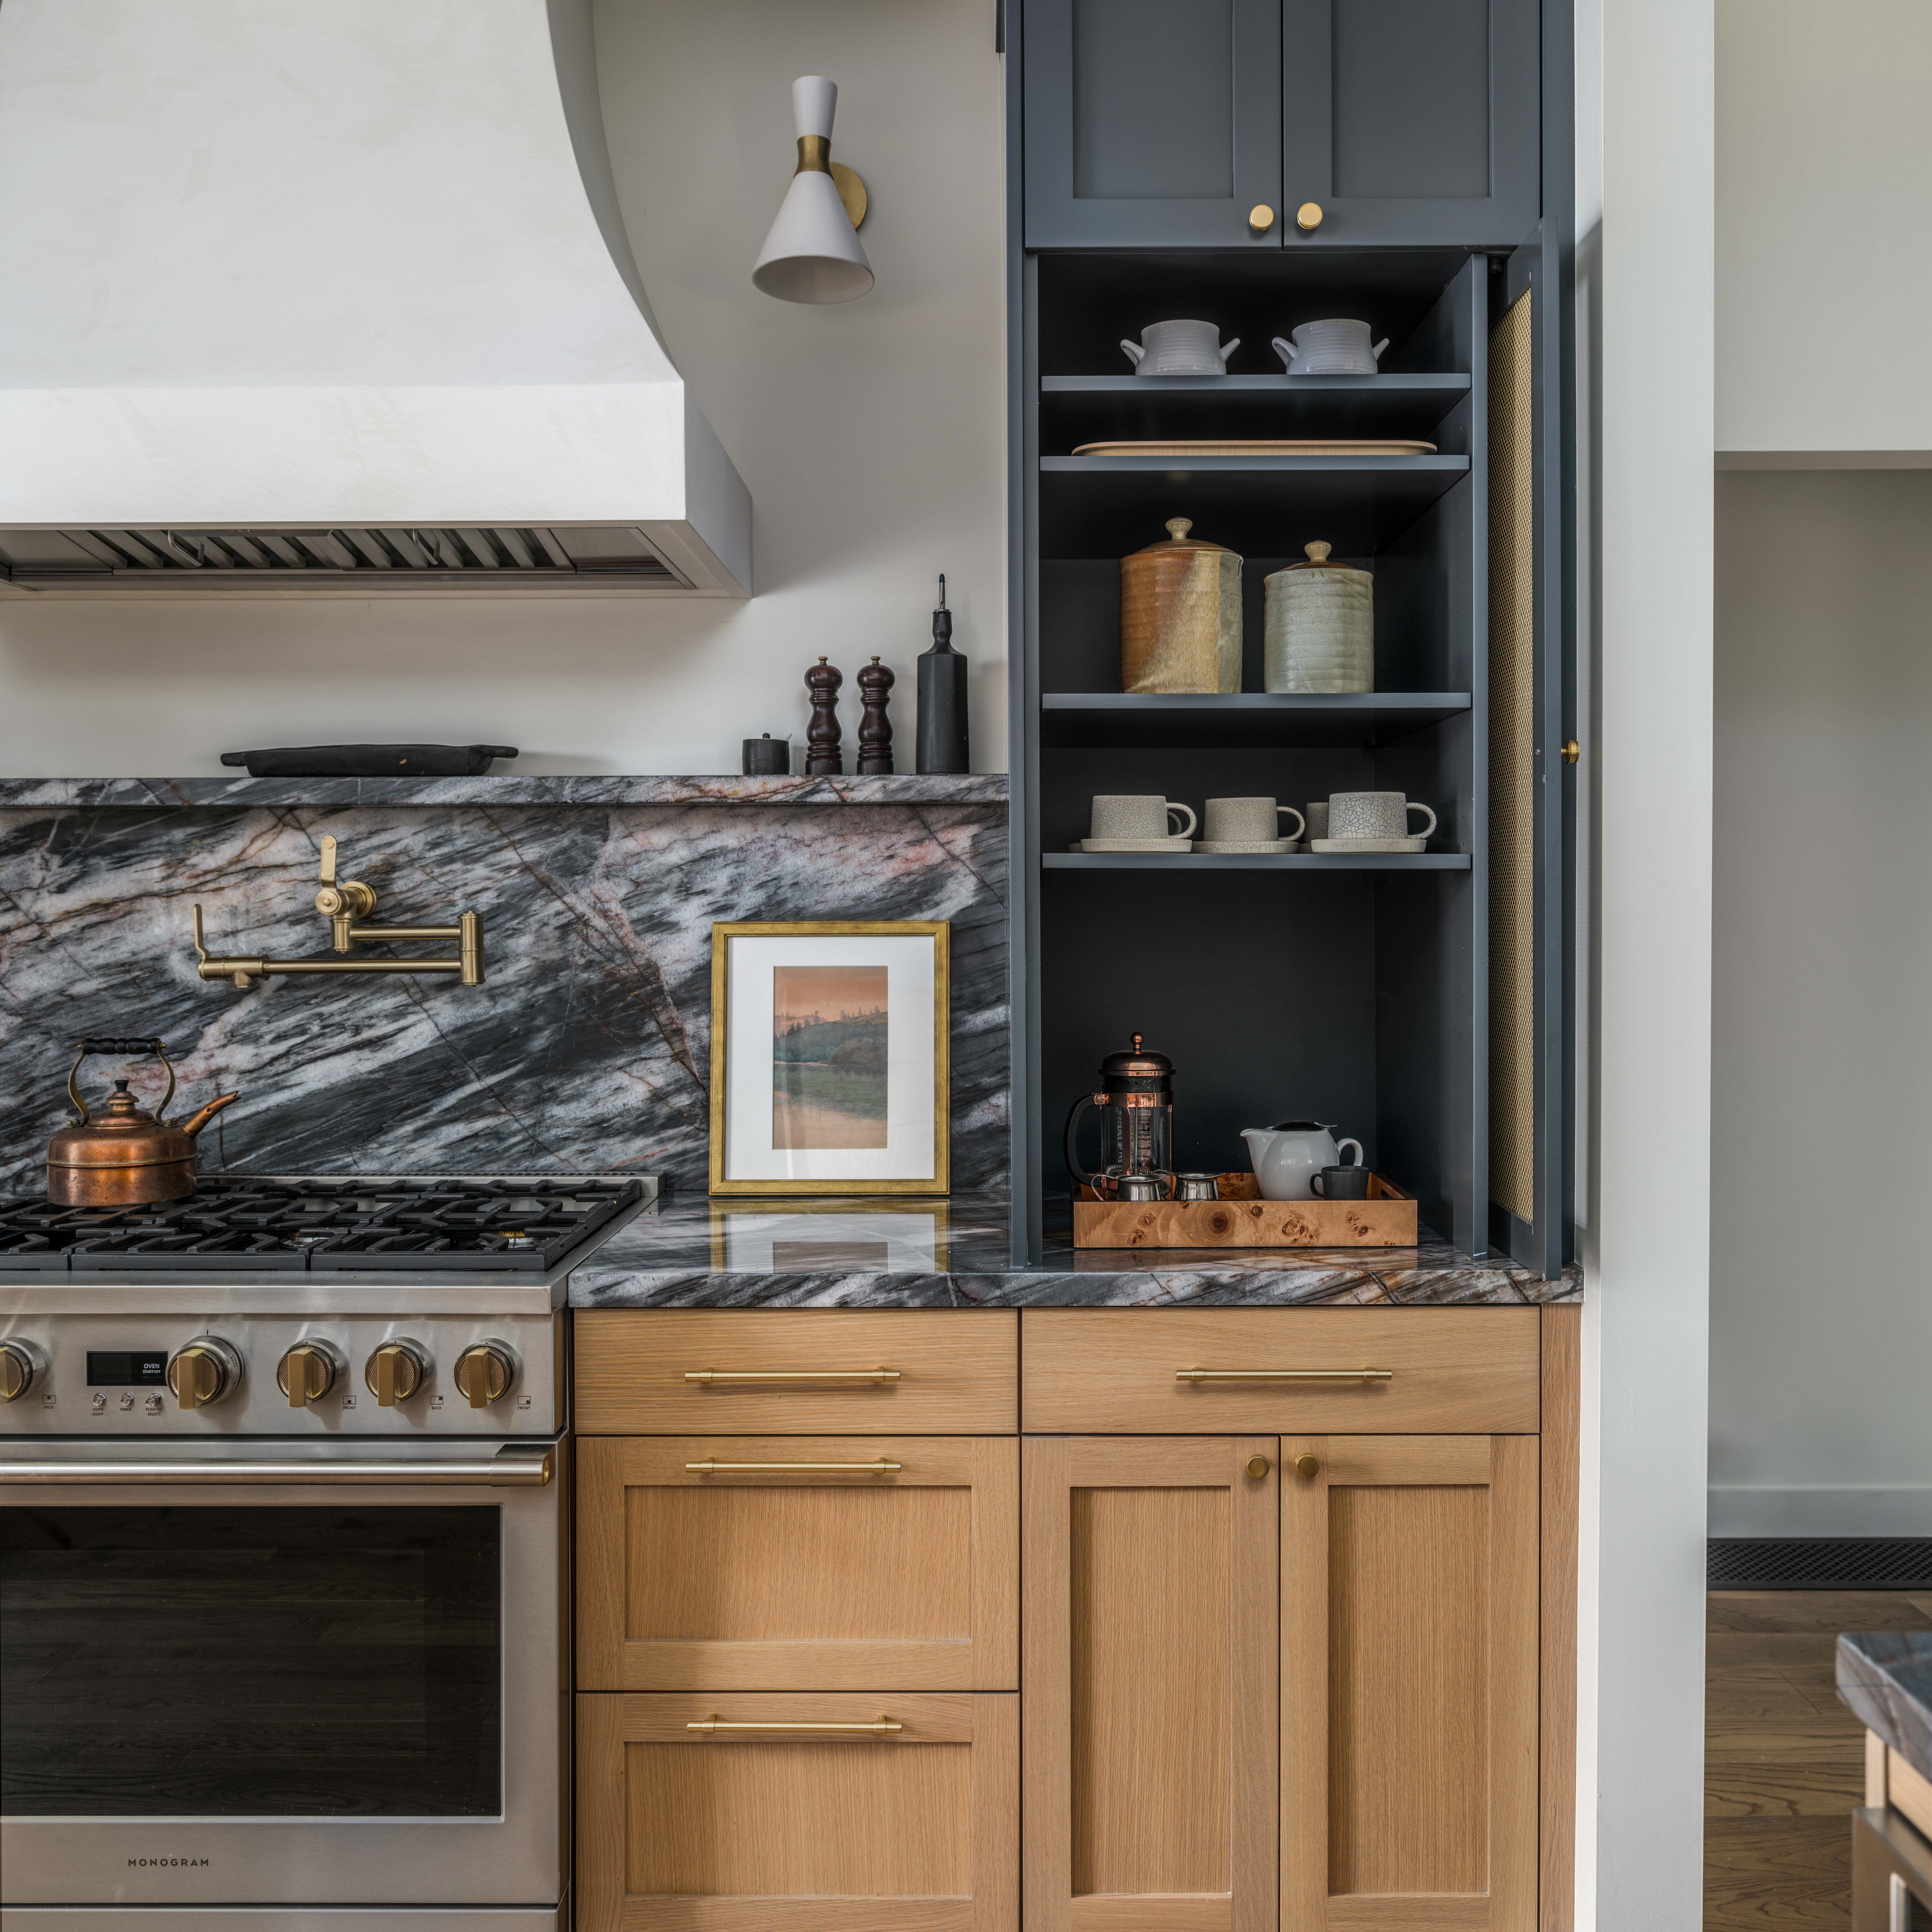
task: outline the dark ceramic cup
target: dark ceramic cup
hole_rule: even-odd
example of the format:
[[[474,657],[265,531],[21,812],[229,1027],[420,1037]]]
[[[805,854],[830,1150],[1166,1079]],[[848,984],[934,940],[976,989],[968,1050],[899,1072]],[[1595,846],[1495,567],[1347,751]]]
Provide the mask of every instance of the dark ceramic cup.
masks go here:
[[[1312,1192],[1318,1198],[1330,1200],[1358,1200],[1367,1198],[1369,1171],[1365,1166],[1332,1166],[1322,1168],[1310,1179]]]

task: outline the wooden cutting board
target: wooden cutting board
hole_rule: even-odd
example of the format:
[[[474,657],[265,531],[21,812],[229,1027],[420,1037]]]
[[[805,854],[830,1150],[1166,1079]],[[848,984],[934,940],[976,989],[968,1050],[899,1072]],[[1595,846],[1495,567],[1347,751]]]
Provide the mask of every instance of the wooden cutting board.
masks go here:
[[[1096,442],[1076,447],[1072,454],[1077,457],[1148,457],[1178,458],[1220,457],[1384,455],[1436,454],[1437,446],[1420,440],[1350,439],[1347,440],[1269,439],[1178,441],[1157,440]]]

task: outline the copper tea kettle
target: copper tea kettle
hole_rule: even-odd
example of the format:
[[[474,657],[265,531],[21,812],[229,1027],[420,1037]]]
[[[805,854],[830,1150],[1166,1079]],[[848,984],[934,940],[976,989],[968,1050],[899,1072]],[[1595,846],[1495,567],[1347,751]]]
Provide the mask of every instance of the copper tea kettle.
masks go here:
[[[176,1088],[174,1072],[159,1038],[84,1037],[68,1077],[68,1094],[79,1118],[50,1138],[47,1159],[47,1194],[56,1204],[79,1207],[116,1207],[182,1199],[196,1192],[196,1136],[214,1115],[239,1097],[235,1092],[219,1096],[179,1124],[169,1124],[164,1117]],[[168,1072],[168,1085],[159,1108],[151,1115],[140,1108],[124,1078],[115,1081],[115,1091],[98,1114],[92,1113],[76,1087],[76,1077],[86,1058],[97,1054],[158,1057]]]

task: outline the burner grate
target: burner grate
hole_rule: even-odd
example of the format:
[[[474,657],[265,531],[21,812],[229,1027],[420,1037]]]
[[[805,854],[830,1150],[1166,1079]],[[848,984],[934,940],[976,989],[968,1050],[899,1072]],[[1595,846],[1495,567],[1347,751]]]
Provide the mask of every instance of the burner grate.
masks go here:
[[[203,1178],[196,1195],[185,1201],[116,1209],[68,1209],[38,1198],[0,1200],[0,1270],[107,1271],[429,1270],[538,1272],[549,1270],[618,1214],[644,1197],[639,1182],[559,1177],[554,1191],[537,1182],[509,1184],[489,1178],[330,1181],[224,1175]]]

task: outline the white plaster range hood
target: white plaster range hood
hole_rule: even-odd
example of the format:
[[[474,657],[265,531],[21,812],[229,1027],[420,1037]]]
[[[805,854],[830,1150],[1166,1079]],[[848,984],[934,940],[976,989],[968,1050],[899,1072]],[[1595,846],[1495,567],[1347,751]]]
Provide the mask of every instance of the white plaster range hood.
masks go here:
[[[0,593],[665,591],[743,596],[752,590],[750,496],[657,334],[617,208],[602,127],[586,0],[5,0],[0,35]]]

